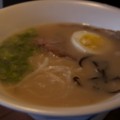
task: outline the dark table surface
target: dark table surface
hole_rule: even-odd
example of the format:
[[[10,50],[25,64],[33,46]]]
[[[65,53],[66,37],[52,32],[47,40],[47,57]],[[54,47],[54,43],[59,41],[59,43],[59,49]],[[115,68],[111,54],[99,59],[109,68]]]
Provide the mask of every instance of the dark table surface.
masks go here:
[[[90,1],[94,1],[108,4],[116,7],[120,7],[120,1],[118,0],[88,0]],[[33,1],[31,0],[3,0],[3,4],[5,4],[3,6],[5,7],[10,5],[20,3],[20,2]]]
[[[24,113],[15,111],[4,107],[2,106],[0,106],[0,120],[33,120],[30,116]],[[112,111],[108,114],[104,120],[120,120],[120,108],[119,108],[117,109],[116,109]],[[90,1],[94,1],[104,3],[120,8],[120,4],[119,0],[88,0]],[[33,0],[3,0],[3,7],[4,7],[15,4],[22,2],[31,1]]]

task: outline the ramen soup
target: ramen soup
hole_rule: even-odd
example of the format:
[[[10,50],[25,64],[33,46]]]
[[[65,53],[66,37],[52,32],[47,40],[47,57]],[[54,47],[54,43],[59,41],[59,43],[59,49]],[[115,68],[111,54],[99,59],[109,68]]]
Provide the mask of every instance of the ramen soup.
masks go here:
[[[10,37],[1,43],[0,50],[0,88],[3,93],[10,96],[14,100],[19,100],[28,103],[41,106],[68,107],[80,106],[92,104],[105,100],[116,94],[120,92],[120,31],[115,31],[103,29],[81,24],[44,24],[46,25],[41,25],[14,35]]]

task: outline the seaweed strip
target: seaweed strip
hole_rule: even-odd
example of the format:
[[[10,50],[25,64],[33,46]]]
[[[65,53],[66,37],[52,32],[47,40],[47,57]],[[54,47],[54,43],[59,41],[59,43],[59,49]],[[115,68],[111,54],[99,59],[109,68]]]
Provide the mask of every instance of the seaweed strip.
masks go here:
[[[120,80],[120,76],[115,76],[117,77],[112,78],[112,80]]]
[[[120,89],[112,91],[108,91],[108,93],[110,93],[115,94],[120,93]]]
[[[101,71],[99,71],[101,75],[101,76],[105,83],[109,82],[108,81],[106,72],[103,68]]]
[[[98,63],[96,61],[92,61],[93,65],[97,68],[99,67]]]
[[[76,85],[82,86],[80,82],[80,78],[76,76],[72,78],[74,79],[72,80],[76,83],[78,84]]]
[[[97,76],[95,77],[90,78],[90,80],[95,80],[100,78]]]
[[[82,57],[79,61],[79,62],[80,67],[84,67],[83,66],[84,61],[88,59],[88,58],[92,56],[84,56],[86,57]]]
[[[107,77],[106,71],[104,67],[104,70],[103,68],[101,69],[99,65],[96,61],[92,61],[93,64],[96,68],[100,75],[99,79],[100,78],[103,79],[106,84],[108,82]]]

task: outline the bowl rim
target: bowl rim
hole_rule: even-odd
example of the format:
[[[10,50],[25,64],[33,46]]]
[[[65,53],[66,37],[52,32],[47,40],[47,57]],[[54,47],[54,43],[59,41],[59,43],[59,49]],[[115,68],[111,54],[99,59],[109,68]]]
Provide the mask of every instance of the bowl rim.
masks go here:
[[[9,9],[14,9],[19,6],[25,6],[23,5],[27,6],[25,5],[35,3],[42,4],[46,3],[51,4],[56,3],[54,4],[59,3],[65,3],[76,4],[85,5],[86,6],[87,5],[95,7],[104,9],[109,10],[113,10],[118,12],[119,10],[120,12],[120,8],[110,5],[107,4],[94,1],[90,1],[84,0],[86,1],[79,0],[81,1],[77,0],[73,0],[75,1],[71,0],[67,1],[61,0],[62,1],[56,0],[46,0],[42,1],[36,0],[38,1],[28,1],[20,3],[15,4],[8,6],[5,7],[1,9],[0,8],[0,12],[3,12]]]
[[[0,99],[0,104],[7,107],[20,111],[27,112],[34,114],[39,114],[51,116],[76,116],[85,115],[94,114],[96,113],[105,111],[117,108],[119,105],[120,107],[120,101],[118,99],[114,100],[114,104],[113,105],[113,101],[110,101],[106,102],[87,106],[79,107],[71,107],[65,108],[55,107],[57,108],[49,107],[43,107],[37,106],[37,107],[33,105],[29,105],[16,102],[13,102],[11,99],[7,100],[7,99],[3,97],[4,98]],[[101,3],[88,1],[59,1],[51,0],[53,1],[49,1],[45,0],[47,1],[31,1],[7,7],[0,10],[0,14],[3,14],[5,10],[6,11],[9,11],[11,9],[15,9],[19,6],[24,7],[33,3],[44,4],[44,3],[53,4],[59,3],[64,4],[64,3],[69,4],[78,4],[86,6],[86,5],[93,6],[97,8],[97,7],[102,9],[111,10],[109,11],[113,10],[117,12],[120,12],[120,9],[112,6]]]

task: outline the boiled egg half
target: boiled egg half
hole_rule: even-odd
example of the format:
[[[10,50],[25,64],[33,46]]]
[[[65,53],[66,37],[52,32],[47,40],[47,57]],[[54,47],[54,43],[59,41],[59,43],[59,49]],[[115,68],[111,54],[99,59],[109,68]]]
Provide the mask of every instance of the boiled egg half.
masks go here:
[[[108,52],[112,47],[112,42],[106,38],[96,33],[91,32],[87,31],[77,31],[73,33],[71,39],[73,45],[79,50],[83,52],[95,54],[100,54],[104,52]]]

